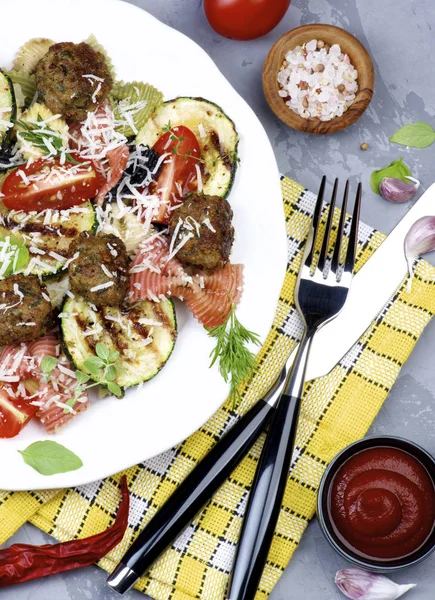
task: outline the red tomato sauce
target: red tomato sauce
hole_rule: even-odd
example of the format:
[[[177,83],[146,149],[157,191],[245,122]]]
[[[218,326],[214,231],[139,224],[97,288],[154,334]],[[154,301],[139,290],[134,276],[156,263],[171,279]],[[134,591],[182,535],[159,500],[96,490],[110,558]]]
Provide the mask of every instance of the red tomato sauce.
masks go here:
[[[378,447],[361,451],[346,461],[337,472],[331,484],[329,502],[329,515],[335,531],[343,545],[356,554],[362,556],[387,560],[401,558],[412,553],[422,546],[429,536],[434,526],[435,518],[435,494],[434,483],[424,466],[414,457],[402,450],[390,447]]]

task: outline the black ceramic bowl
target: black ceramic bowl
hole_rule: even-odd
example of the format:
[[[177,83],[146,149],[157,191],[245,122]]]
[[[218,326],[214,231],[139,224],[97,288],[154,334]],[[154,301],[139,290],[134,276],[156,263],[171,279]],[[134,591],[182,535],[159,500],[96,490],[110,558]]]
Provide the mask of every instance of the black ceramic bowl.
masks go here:
[[[378,572],[389,572],[415,564],[427,558],[435,548],[435,528],[433,528],[431,534],[423,545],[414,552],[404,557],[387,561],[374,558],[363,558],[346,547],[335,532],[330,516],[329,506],[331,485],[336,474],[343,464],[352,456],[361,451],[378,447],[385,447],[396,448],[407,453],[416,459],[425,467],[435,486],[435,460],[426,450],[414,443],[398,437],[381,436],[362,439],[348,446],[335,457],[327,468],[322,478],[319,488],[317,504],[317,517],[323,533],[331,545],[340,555],[360,568]]]

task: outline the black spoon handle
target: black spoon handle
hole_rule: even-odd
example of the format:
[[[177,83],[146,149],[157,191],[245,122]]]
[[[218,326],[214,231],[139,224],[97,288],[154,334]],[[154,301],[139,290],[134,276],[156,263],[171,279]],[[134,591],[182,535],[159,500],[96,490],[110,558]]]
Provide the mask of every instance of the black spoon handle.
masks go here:
[[[179,486],[134,542],[108,580],[108,584],[118,592],[123,593],[131,587],[136,579],[142,575],[192,520],[208,500],[225,481],[261,433],[274,410],[274,400],[279,397],[284,383],[285,371],[265,400],[257,402],[220,440]]]

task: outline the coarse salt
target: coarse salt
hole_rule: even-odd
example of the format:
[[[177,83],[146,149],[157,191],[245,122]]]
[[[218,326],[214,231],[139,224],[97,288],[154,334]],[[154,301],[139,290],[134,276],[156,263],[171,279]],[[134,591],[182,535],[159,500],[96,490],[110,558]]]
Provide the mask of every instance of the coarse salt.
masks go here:
[[[305,119],[318,119],[322,121],[328,121],[343,114],[353,104],[358,88],[358,72],[351,63],[348,55],[343,53],[339,45],[335,44],[330,47],[314,39],[302,46],[298,46],[286,54],[285,60],[278,75],[278,81],[280,85],[279,95],[283,98],[288,107]]]

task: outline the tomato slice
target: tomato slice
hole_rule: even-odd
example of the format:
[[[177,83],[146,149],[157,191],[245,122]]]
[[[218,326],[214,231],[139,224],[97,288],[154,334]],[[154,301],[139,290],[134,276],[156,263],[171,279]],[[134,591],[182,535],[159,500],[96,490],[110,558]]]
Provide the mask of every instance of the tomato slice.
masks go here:
[[[38,407],[32,405],[28,402],[18,397],[16,398],[12,398],[5,389],[0,387],[0,438],[11,438],[16,436],[30,420],[34,415],[38,409]]]
[[[170,219],[170,207],[181,203],[186,194],[197,189],[197,174],[196,165],[200,166],[200,149],[198,141],[194,133],[188,128],[184,126],[177,126],[164,133],[152,148],[161,156],[167,154],[157,180],[150,191],[158,194],[161,201],[158,213],[153,219],[153,223],[168,224]]]
[[[27,166],[23,165],[13,170],[6,178],[2,185],[3,203],[9,209],[21,210],[25,212],[34,211],[40,211],[48,208],[55,209],[67,209],[84,202],[96,196],[101,184],[101,177],[92,162],[80,160],[79,164],[67,163],[61,165],[59,159],[44,160],[40,159]]]

